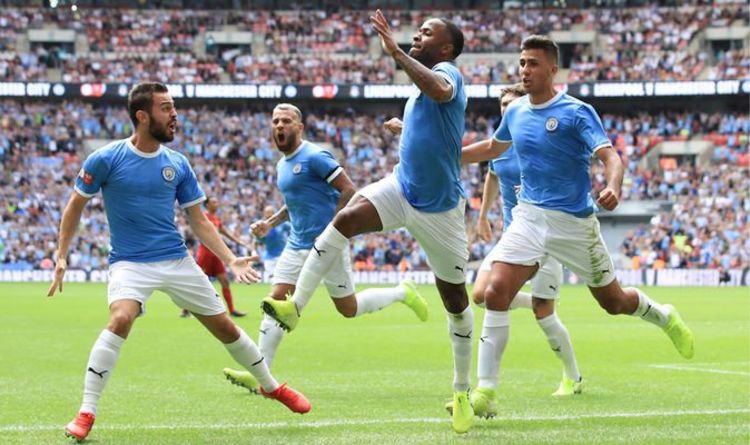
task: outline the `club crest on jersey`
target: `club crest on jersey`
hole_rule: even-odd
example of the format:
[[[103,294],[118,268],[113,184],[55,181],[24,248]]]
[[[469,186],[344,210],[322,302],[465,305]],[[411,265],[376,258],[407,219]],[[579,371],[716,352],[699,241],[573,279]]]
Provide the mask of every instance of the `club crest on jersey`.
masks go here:
[[[176,175],[175,169],[171,166],[167,166],[162,169],[162,175],[165,180],[169,182],[173,181]]]
[[[545,127],[548,132],[552,132],[556,130],[558,126],[558,121],[555,117],[550,117],[546,122]]]
[[[295,164],[292,170],[294,174],[298,174],[301,172],[302,168],[302,167],[301,163],[296,163],[298,164]]]

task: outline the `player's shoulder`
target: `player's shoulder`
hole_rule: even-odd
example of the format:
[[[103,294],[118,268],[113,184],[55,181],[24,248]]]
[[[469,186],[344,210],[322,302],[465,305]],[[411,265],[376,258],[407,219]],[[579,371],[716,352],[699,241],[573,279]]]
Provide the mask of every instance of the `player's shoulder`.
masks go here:
[[[95,150],[88,156],[87,160],[88,162],[97,161],[101,161],[110,162],[120,155],[127,153],[129,150],[128,144],[130,143],[128,138],[124,139],[112,141],[101,147]]]
[[[443,61],[436,64],[432,67],[432,71],[437,72],[442,72],[447,74],[453,77],[459,79],[463,79],[460,71],[455,63],[451,61]]]
[[[559,102],[561,105],[577,110],[583,109],[591,111],[595,111],[594,110],[593,106],[575,97],[571,96],[566,93],[564,93],[561,98]]]
[[[161,145],[160,150],[160,155],[165,157],[180,165],[190,165],[189,160],[186,155],[174,149],[168,147],[164,145]]]
[[[304,146],[300,149],[305,153],[306,157],[316,157],[335,158],[331,152],[325,148],[309,141],[303,141]]]

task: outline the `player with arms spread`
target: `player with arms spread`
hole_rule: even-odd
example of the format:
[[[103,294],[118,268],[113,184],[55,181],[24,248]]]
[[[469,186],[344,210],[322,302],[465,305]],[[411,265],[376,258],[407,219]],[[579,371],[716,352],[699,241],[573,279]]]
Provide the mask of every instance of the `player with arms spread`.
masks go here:
[[[144,314],[147,300],[155,290],[162,290],[179,306],[189,310],[226,348],[232,357],[259,380],[266,396],[280,401],[293,411],[303,413],[311,409],[304,396],[284,384],[280,385],[271,374],[257,346],[228,316],[208,279],[188,253],[185,243],[175,225],[174,201],[186,210],[191,228],[200,241],[230,267],[237,280],[243,283],[257,282],[260,276],[250,267],[254,257],[236,257],[224,243],[213,225],[200,209],[205,196],[187,159],[181,154],[162,145],[173,140],[177,127],[177,111],[165,85],[158,83],[140,83],[128,95],[128,110],[136,132],[131,138],[113,142],[91,154],[86,160],[76,181],[75,189],[62,215],[54,278],[47,296],[53,296],[56,290],[62,291],[69,247],[78,226],[83,209],[90,198],[101,190],[109,223],[111,244],[108,292],[110,316],[108,325],[100,334],[91,351],[86,368],[82,404],[78,415],[65,428],[65,434],[80,441],[88,435],[93,425],[100,396],[113,371],[121,349],[137,317]]]
[[[464,148],[461,162],[477,162],[496,158],[512,145],[518,156],[521,172],[521,191],[518,204],[512,211],[513,221],[489,256],[493,268],[485,293],[486,309],[482,334],[484,341],[479,343],[479,389],[471,394],[475,410],[480,412],[495,402],[493,393],[497,383],[500,362],[509,334],[508,310],[512,300],[526,281],[533,276],[551,257],[558,260],[581,278],[587,285],[600,306],[610,314],[625,314],[637,316],[663,329],[683,357],[692,358],[694,351],[693,335],[673,306],[658,304],[637,288],[622,288],[616,278],[613,264],[601,235],[599,223],[594,213],[596,206],[592,197],[589,171],[590,159],[593,153],[604,163],[607,185],[599,194],[597,203],[606,210],[612,210],[618,205],[623,175],[623,167],[619,156],[612,146],[593,107],[554,89],[554,77],[558,70],[558,48],[555,42],[544,36],[530,36],[522,44],[519,62],[524,90],[529,94],[510,104],[493,139],[476,143]]]
[[[290,237],[274,270],[271,293],[266,300],[284,301],[288,294],[294,293],[305,260],[315,246],[315,240],[331,221],[336,213],[346,205],[355,193],[355,188],[347,174],[329,152],[301,138],[304,128],[301,111],[292,104],[278,104],[273,111],[272,120],[274,143],[283,154],[277,165],[277,182],[284,199],[285,205],[266,219],[254,222],[251,227],[255,237],[264,237],[272,229],[290,219],[292,227]],[[397,301],[403,302],[424,322],[427,318],[427,305],[425,300],[417,294],[412,283],[406,283],[390,288],[372,288],[355,293],[349,249],[339,249],[335,263],[322,278],[338,312],[348,318],[355,317],[380,310]],[[270,367],[284,333],[282,326],[271,316],[266,314],[260,325],[259,346]],[[249,373],[226,368],[224,372],[229,380],[256,392],[257,380]]]
[[[464,220],[465,196],[460,177],[461,142],[465,124],[464,119],[467,102],[462,77],[454,61],[462,52],[464,39],[461,30],[448,20],[435,18],[427,20],[419,27],[408,54],[400,49],[382,12],[378,10],[370,20],[381,39],[382,47],[404,70],[416,85],[415,92],[406,103],[399,149],[400,161],[393,174],[361,190],[344,209],[339,212],[314,243],[302,269],[293,297],[285,302],[271,298],[264,299],[264,311],[291,330],[297,324],[300,312],[308,302],[321,279],[333,268],[341,268],[339,259],[342,251],[349,249],[349,239],[363,233],[395,230],[404,226],[415,237],[426,254],[448,316],[449,334],[453,346],[454,366],[454,402],[453,428],[458,432],[466,432],[473,421],[473,414],[468,399],[472,347],[471,342],[474,318],[465,287],[465,267],[468,257],[468,245]]]

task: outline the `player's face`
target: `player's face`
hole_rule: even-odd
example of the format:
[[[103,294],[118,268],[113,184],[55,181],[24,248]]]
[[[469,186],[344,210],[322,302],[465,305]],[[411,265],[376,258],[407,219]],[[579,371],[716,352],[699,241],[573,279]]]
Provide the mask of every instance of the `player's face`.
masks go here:
[[[219,203],[217,198],[212,197],[207,200],[206,204],[206,208],[209,212],[213,213],[217,211],[219,207]]]
[[[409,51],[409,55],[424,65],[430,68],[439,62],[448,59],[447,54],[449,54],[450,48],[446,48],[447,45],[451,45],[449,34],[445,25],[441,20],[435,19],[429,19],[421,26],[413,37],[413,41],[412,46]]]
[[[177,113],[171,96],[167,93],[154,93],[152,96],[153,105],[149,114],[149,132],[152,137],[162,143],[168,142],[172,141],[177,130]]]
[[[505,112],[507,108],[511,103],[519,98],[520,97],[513,93],[508,93],[504,95],[503,95],[500,100],[500,108],[501,116],[504,116]]]
[[[532,94],[545,91],[552,87],[555,76],[558,70],[558,66],[556,62],[551,61],[543,49],[527,49],[522,51],[519,59],[520,71],[524,89],[527,93]]]
[[[291,153],[299,144],[303,128],[303,125],[293,111],[289,110],[274,110],[272,117],[272,130],[274,142],[279,150],[285,153]]]
[[[263,216],[266,220],[267,219],[273,216],[274,212],[274,209],[270,207],[267,207],[264,209]]]

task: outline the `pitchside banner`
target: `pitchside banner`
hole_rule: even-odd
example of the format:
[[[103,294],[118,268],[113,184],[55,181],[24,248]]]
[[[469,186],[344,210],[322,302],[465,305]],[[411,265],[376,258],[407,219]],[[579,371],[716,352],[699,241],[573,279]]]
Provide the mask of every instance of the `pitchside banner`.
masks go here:
[[[261,99],[265,100],[294,99],[337,100],[343,99],[374,100],[407,99],[416,87],[410,84],[388,85],[342,85],[330,84],[308,85],[286,84],[274,85],[262,84],[167,84],[170,94],[177,99]],[[634,97],[707,96],[750,94],[750,80],[729,80],[713,81],[700,81],[672,82],[601,82],[557,85],[558,90],[563,90],[572,96],[584,98]],[[133,85],[129,83],[82,83],[26,82],[0,82],[0,97],[55,97],[69,99],[83,98],[92,99],[124,99]],[[497,98],[505,85],[470,84],[465,86],[467,97],[474,99]]]
[[[679,286],[701,286],[714,287],[722,285],[734,287],[741,286],[750,286],[750,269],[737,269],[729,270],[727,275],[722,277],[718,270],[688,269],[647,269],[645,270],[617,270],[616,274],[621,284],[625,286],[660,286],[664,287]],[[365,285],[374,284],[396,284],[406,279],[410,279],[419,284],[435,284],[434,275],[428,271],[410,271],[406,272],[384,271],[359,271],[354,273],[354,283]],[[0,270],[0,282],[52,282],[53,271],[49,270]],[[107,282],[107,271],[93,270],[95,271],[68,270],[64,279],[68,282]],[[563,280],[565,284],[581,284],[579,277],[565,269]],[[467,274],[467,283],[472,283],[476,275],[475,271],[470,270]],[[263,282],[270,283],[270,274],[265,274]]]

